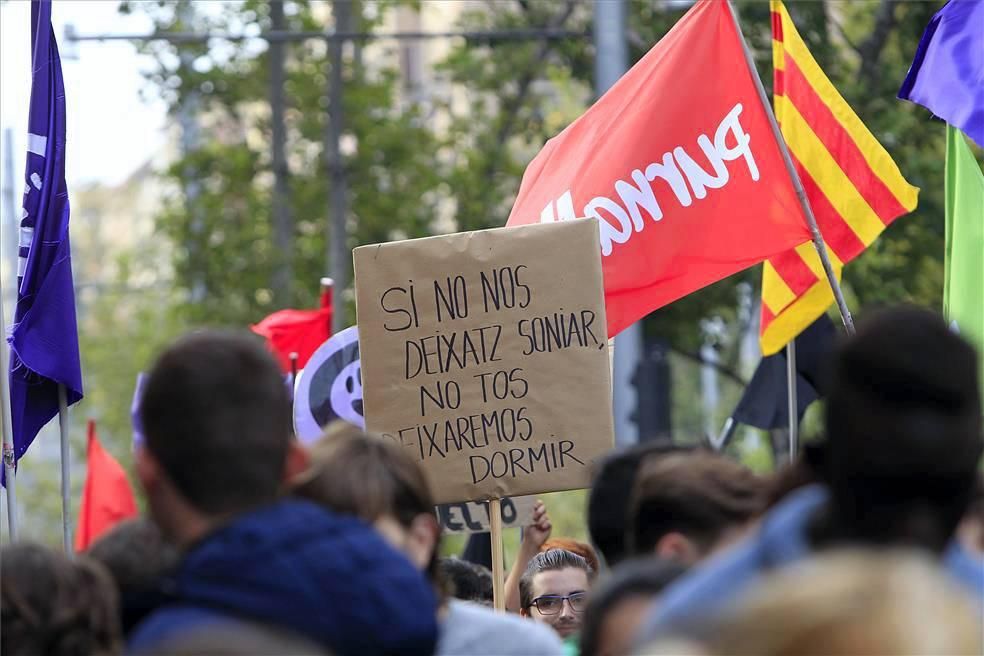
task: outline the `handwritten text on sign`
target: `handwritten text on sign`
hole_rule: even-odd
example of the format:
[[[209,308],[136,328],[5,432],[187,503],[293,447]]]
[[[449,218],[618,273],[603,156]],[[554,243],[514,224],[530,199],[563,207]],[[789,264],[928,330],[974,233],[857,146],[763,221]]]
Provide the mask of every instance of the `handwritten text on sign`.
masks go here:
[[[437,514],[441,527],[445,533],[455,533],[466,534],[490,531],[489,502],[462,502],[437,506]],[[504,498],[501,502],[502,529],[526,526],[532,522],[533,509],[537,501],[537,496],[524,496],[512,498]]]
[[[355,259],[366,427],[408,449],[426,468],[438,502],[462,501],[576,488],[587,485],[592,460],[612,446],[610,383],[597,222],[584,220],[459,234],[356,248]]]

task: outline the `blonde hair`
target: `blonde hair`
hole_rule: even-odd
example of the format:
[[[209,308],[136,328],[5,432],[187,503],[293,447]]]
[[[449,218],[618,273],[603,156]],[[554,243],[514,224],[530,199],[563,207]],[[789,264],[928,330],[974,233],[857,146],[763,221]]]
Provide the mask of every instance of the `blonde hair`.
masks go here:
[[[713,654],[754,654],[758,656],[923,656],[933,654],[952,656],[983,653],[981,616],[970,601],[932,561],[914,552],[876,552],[845,551],[819,557],[779,572],[754,589],[712,627],[707,645]]]
[[[590,545],[570,538],[562,537],[550,538],[538,549],[540,553],[554,549],[561,549],[572,552],[584,558],[595,573],[600,572],[600,564],[595,551]]]

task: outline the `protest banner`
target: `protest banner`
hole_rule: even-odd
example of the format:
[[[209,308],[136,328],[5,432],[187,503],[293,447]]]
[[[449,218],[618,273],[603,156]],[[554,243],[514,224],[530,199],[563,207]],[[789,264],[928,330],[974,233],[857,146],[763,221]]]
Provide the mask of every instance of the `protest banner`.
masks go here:
[[[649,313],[707,285],[811,240],[811,230],[784,160],[780,139],[771,129],[769,108],[757,92],[758,75],[745,59],[742,38],[726,2],[697,2],[674,27],[586,112],[548,142],[526,170],[507,225],[550,223],[581,217],[600,219],[600,248],[603,258],[608,333],[611,337]]]
[[[437,516],[444,533],[465,534],[488,532],[491,526],[488,503],[482,502],[462,502],[437,506]],[[532,520],[533,509],[538,499],[535,495],[516,497],[508,497],[501,500],[501,512],[502,528],[514,528],[529,525]]]
[[[365,419],[367,429],[407,449],[427,472],[437,503],[483,500],[585,487],[589,484],[592,461],[612,447],[611,387],[597,221],[585,220],[512,228],[503,228],[359,247],[354,254]]]

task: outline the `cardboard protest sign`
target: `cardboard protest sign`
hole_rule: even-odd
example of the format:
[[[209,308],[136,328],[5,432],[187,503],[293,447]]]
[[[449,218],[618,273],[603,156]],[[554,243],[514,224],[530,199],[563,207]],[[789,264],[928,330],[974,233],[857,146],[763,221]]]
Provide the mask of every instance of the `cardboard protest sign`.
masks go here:
[[[462,502],[442,505],[437,507],[437,515],[444,533],[468,534],[490,531],[489,506],[488,502]],[[505,498],[501,501],[502,528],[522,527],[530,524],[537,499],[536,495],[528,496]]]
[[[394,441],[423,464],[438,503],[467,501],[587,487],[592,461],[613,446],[611,387],[597,221],[583,220],[456,234],[360,247],[354,251],[364,408],[367,430]]]

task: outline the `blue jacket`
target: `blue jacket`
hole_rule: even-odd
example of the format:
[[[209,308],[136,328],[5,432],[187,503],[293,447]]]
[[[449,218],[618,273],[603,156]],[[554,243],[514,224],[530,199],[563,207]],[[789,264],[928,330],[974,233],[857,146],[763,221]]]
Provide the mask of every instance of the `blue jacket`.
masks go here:
[[[372,528],[357,519],[333,514],[307,501],[286,500],[244,515],[205,538],[187,553],[173,578],[167,584],[172,601],[153,613],[131,634],[127,652],[136,653],[157,647],[189,630],[236,621],[256,622],[284,629],[323,645],[339,655],[433,654],[437,635],[435,592],[420,571],[386,543]]]
[[[739,597],[754,583],[771,569],[784,566],[809,557],[812,553],[807,534],[808,522],[829,496],[823,486],[813,485],[793,493],[764,518],[756,533],[731,549],[710,560],[692,573],[674,584],[667,590],[651,613],[639,638],[645,642],[674,629],[686,629],[687,625],[711,615]],[[944,555],[944,566],[954,579],[968,589],[974,599],[984,601],[984,563],[969,556],[955,541]]]

